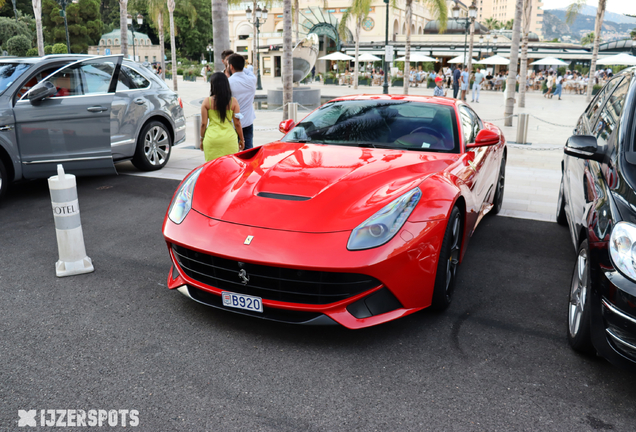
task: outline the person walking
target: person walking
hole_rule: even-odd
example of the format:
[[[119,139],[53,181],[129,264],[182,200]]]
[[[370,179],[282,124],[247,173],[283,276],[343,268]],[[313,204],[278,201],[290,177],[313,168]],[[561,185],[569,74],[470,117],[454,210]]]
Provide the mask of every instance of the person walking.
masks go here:
[[[562,88],[563,78],[564,77],[559,74],[555,80],[556,88],[554,95],[558,95],[558,100],[561,100]]]
[[[453,78],[453,98],[457,99],[458,92],[459,92],[461,72],[459,68],[455,67],[452,74]]]
[[[245,142],[245,150],[253,148],[253,125],[255,118],[254,105],[254,101],[256,89],[256,77],[252,74],[247,74],[244,70],[245,61],[244,57],[238,54],[232,54],[227,60],[229,70],[231,74],[229,81],[232,94],[238,102],[243,117],[241,121],[243,135]]]
[[[229,81],[223,72],[213,73],[210,79],[210,97],[204,99],[201,108],[201,148],[204,152],[206,163],[220,157],[238,152],[244,148],[244,141],[240,118],[242,117],[238,101],[232,97]]]
[[[461,100],[465,102],[466,102],[466,96],[469,86],[469,79],[468,66],[464,67],[464,71],[460,73],[460,80]]]
[[[552,72],[549,72],[548,75],[546,84],[547,86],[547,91],[545,95],[544,93],[544,97],[551,98],[552,96],[552,90],[554,83],[554,77]]]
[[[474,102],[479,103],[479,99],[481,86],[485,79],[485,74],[481,71],[477,70],[475,74],[474,75],[474,81],[472,89],[472,101],[470,102]]]

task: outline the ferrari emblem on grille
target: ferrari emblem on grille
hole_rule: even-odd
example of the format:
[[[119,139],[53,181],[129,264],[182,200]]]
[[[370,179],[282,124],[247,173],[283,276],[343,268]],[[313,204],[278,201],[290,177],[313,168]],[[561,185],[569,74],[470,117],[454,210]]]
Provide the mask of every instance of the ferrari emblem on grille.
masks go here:
[[[253,237],[253,235],[249,235],[249,237],[248,235],[244,242],[245,245],[250,245],[252,240],[253,240],[254,235]]]
[[[244,285],[246,285],[249,281],[249,277],[246,272],[245,269],[241,269],[239,273],[238,272],[238,276],[241,280]]]

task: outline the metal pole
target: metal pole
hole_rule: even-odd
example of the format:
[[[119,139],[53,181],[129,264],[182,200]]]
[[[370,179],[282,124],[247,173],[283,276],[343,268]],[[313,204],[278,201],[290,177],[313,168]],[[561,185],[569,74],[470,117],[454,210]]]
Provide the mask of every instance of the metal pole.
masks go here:
[[[389,94],[388,73],[388,65],[386,59],[386,54],[385,52],[384,64],[383,68],[384,72],[383,94]],[[385,47],[388,46],[388,40],[389,18],[389,0],[383,0],[386,4],[386,9],[385,32]]]
[[[67,45],[67,50],[69,54],[71,53],[70,46],[70,41],[69,37],[68,28],[67,15],[65,10],[66,8],[66,1],[64,1],[63,4],[64,21],[65,25],[65,29]]]
[[[135,42],[135,41],[134,22],[134,20],[131,24],[133,39],[132,43],[133,47],[133,61],[136,61],[136,57]]]
[[[467,46],[467,38],[468,30],[470,25],[468,20],[466,20],[465,33],[465,41],[464,52],[463,65],[462,69],[467,65],[466,50]]]
[[[258,18],[256,18],[255,27],[256,25],[256,35],[257,33],[256,39],[257,61],[257,67],[258,65],[257,74],[257,84],[256,89],[258,90],[262,90],[261,76],[260,67],[260,55],[259,42],[260,22]]]
[[[18,21],[17,9],[16,0],[12,0],[13,9],[16,22]]]

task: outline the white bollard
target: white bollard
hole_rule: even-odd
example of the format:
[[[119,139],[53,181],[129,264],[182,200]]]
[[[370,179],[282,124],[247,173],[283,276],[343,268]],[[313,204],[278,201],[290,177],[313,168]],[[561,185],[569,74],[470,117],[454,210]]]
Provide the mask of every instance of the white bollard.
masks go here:
[[[76,179],[73,174],[65,174],[62,164],[57,164],[58,174],[48,179],[56,230],[59,258],[56,264],[56,276],[61,277],[87,273],[94,271],[91,259],[86,254],[80,217],[76,184]]]

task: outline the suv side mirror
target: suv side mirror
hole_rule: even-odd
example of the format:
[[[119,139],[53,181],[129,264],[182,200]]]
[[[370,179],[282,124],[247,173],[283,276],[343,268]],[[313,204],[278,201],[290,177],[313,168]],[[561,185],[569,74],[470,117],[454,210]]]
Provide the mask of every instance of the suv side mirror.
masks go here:
[[[474,143],[468,143],[465,148],[472,148],[486,146],[494,145],[499,143],[500,139],[499,134],[491,130],[487,129],[481,129],[477,135]]]
[[[286,134],[292,129],[295,127],[295,123],[293,119],[283,120],[279,125],[279,131],[284,134]]]
[[[31,103],[38,102],[43,100],[56,94],[58,90],[51,82],[47,81],[42,81],[34,86],[28,93],[27,96]]]
[[[583,159],[596,160],[594,161],[602,162],[605,157],[605,153],[603,149],[599,149],[596,137],[589,135],[573,135],[568,139],[564,148],[564,153],[571,156]]]

